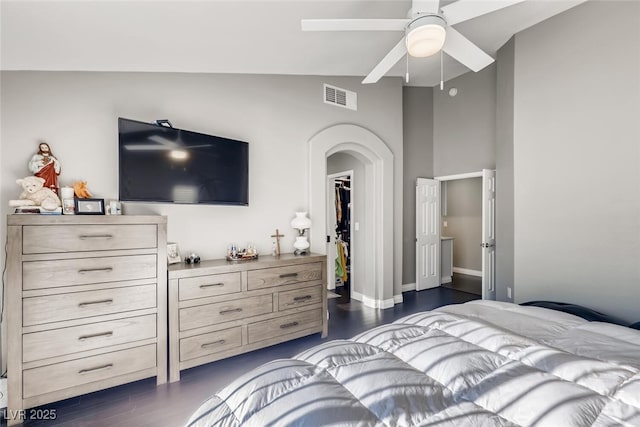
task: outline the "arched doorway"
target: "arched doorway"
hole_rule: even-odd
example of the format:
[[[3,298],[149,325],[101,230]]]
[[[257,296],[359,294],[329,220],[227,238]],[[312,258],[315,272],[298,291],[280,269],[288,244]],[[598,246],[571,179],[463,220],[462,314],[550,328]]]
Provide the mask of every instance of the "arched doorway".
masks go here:
[[[393,283],[393,155],[385,143],[379,137],[363,127],[350,124],[342,124],[332,126],[319,132],[309,140],[309,209],[313,224],[310,231],[312,252],[327,254],[326,241],[327,232],[326,217],[327,191],[326,187],[327,165],[327,157],[338,152],[345,152],[359,159],[364,165],[365,172],[364,193],[371,199],[367,202],[371,207],[366,229],[361,231],[368,236],[367,256],[359,256],[365,270],[370,273],[371,283],[362,293],[362,301],[365,305],[376,308],[388,308],[394,306]],[[333,260],[329,260],[328,265],[327,277],[333,277]]]

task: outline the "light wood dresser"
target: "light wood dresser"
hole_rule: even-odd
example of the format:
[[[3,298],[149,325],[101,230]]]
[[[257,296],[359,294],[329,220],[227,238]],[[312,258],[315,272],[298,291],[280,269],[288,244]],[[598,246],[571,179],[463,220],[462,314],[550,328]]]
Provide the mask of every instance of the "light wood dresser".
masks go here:
[[[325,273],[326,256],[313,254],[296,256],[292,254],[283,254],[277,257],[261,255],[258,260],[246,261],[211,260],[191,265],[182,264],[169,266],[169,378],[171,382],[179,380],[181,370],[286,341],[319,332],[325,337],[328,331],[327,314],[327,297]]]
[[[8,331],[8,412],[10,425],[20,421],[20,410],[156,375],[158,385],[167,381],[167,349],[166,216],[84,216],[8,215],[7,297]]]

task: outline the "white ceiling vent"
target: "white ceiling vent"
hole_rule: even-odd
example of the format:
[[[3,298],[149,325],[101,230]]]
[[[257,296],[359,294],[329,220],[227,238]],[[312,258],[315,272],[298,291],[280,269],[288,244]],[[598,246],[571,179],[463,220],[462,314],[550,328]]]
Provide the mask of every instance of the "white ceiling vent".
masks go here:
[[[357,110],[357,95],[354,91],[349,91],[330,85],[324,84],[324,103],[330,104],[341,107],[347,108],[353,110]]]

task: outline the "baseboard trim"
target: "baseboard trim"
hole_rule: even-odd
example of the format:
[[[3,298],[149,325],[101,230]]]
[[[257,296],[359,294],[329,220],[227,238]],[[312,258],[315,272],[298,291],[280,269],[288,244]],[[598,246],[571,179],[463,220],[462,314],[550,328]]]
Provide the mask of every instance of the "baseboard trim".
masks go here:
[[[358,292],[352,291],[351,294],[351,298],[361,302],[368,307],[385,309],[393,307],[395,305],[394,301],[395,297],[390,299],[384,300],[380,300],[368,297]]]
[[[413,291],[417,290],[416,289],[416,283],[410,283],[406,284],[403,284],[402,287],[402,292]]]
[[[452,282],[452,278],[451,276],[447,276],[445,277],[441,277],[441,284],[451,283]]]
[[[403,298],[402,294],[398,294],[400,295],[394,295],[393,301],[394,299],[394,304],[399,304],[403,303]]]
[[[464,274],[469,275],[480,277],[482,277],[482,271],[469,269],[456,267],[453,267],[453,272],[456,273]]]

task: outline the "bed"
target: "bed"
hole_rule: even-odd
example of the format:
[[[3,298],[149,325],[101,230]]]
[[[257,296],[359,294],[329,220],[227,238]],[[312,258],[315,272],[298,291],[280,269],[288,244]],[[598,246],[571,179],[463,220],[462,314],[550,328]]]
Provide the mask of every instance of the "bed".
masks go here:
[[[199,407],[187,423],[189,427],[216,426],[527,426],[640,426],[640,331],[604,322],[591,322],[574,315],[545,308],[492,301],[474,301],[463,304],[445,306],[432,311],[418,313],[365,332],[349,340],[329,341],[305,351],[290,359],[272,361],[242,376],[217,393]]]

